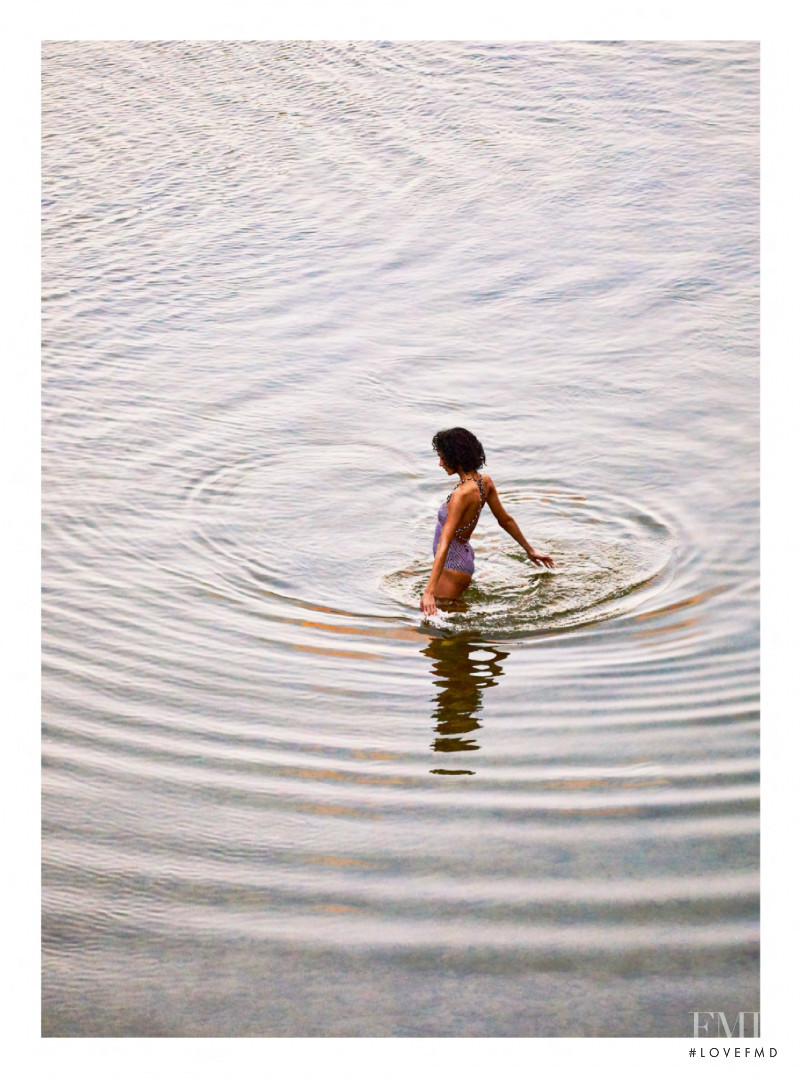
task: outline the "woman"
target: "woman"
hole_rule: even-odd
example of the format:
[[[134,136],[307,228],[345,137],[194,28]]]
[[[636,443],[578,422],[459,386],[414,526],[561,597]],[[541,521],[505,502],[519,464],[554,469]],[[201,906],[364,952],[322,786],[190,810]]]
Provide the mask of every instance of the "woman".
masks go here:
[[[448,475],[458,474],[460,480],[439,510],[433,546],[434,560],[430,577],[420,602],[420,608],[427,616],[437,613],[436,600],[457,598],[469,586],[474,570],[474,551],[468,540],[474,530],[484,504],[488,503],[500,526],[516,540],[535,564],[553,568],[553,561],[549,556],[537,554],[528,543],[515,521],[501,504],[495,485],[488,475],[480,475],[479,470],[486,463],[482,444],[469,430],[458,427],[438,432],[433,439],[433,446],[439,457],[439,463]]]

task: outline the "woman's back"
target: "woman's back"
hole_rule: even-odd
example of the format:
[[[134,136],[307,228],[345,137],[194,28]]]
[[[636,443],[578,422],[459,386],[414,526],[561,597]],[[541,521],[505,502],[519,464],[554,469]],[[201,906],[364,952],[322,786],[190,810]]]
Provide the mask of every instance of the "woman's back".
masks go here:
[[[458,516],[455,529],[455,537],[463,542],[467,541],[475,529],[478,519],[487,499],[487,481],[491,483],[490,477],[479,474],[476,478],[468,477],[460,483],[455,489],[461,491],[457,508]],[[448,497],[442,508],[446,509],[455,490]]]

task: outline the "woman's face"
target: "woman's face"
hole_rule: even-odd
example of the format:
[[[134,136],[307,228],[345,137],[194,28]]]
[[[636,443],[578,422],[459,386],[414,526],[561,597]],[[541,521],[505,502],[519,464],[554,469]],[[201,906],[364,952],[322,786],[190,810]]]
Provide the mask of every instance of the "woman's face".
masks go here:
[[[437,451],[437,453],[439,460],[439,465],[445,470],[448,475],[454,474],[455,470],[447,464],[442,456],[441,452]]]

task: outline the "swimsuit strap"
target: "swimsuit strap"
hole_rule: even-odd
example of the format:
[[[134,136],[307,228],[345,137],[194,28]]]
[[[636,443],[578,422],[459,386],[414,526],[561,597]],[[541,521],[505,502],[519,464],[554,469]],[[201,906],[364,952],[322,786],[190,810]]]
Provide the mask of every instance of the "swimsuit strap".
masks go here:
[[[482,482],[482,477],[479,475],[476,477],[467,476],[456,485],[446,499],[446,503],[448,503],[454,491],[463,484],[470,481],[477,482],[481,496],[482,504],[485,502],[485,495]]]
[[[455,530],[454,534],[458,537],[460,541],[465,542],[467,540],[462,540],[459,532],[467,531],[478,519],[485,503],[486,499],[481,477],[479,475],[477,478],[467,477],[463,480],[461,480],[455,489],[459,486],[468,481],[473,481],[477,483],[480,492],[481,502],[478,511],[468,523]],[[452,493],[447,498],[448,503]]]

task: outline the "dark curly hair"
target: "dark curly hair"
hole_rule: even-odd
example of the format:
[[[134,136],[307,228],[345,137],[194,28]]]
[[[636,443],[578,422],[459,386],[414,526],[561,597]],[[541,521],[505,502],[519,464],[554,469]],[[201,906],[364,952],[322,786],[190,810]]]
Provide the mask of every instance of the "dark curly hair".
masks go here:
[[[475,435],[465,428],[457,427],[440,431],[433,437],[432,443],[434,450],[438,452],[449,467],[455,470],[462,469],[467,472],[480,469],[485,463],[485,453],[482,445]]]

